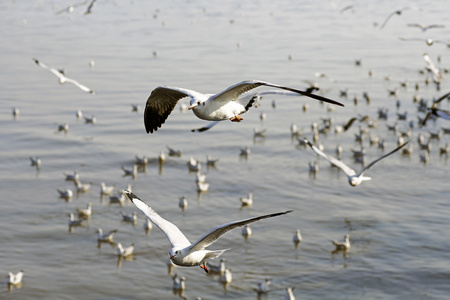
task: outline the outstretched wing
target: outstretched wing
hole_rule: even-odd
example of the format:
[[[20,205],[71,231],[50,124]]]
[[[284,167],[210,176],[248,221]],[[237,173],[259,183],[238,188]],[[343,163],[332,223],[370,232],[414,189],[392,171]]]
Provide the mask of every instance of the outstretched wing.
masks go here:
[[[207,125],[203,127],[196,129],[192,129],[191,132],[203,132],[208,130],[214,126],[221,121],[214,121],[212,122],[211,122]]]
[[[146,107],[144,113],[144,120],[145,126],[147,133],[151,133],[158,130],[168,117],[180,99],[187,97],[193,98],[200,94],[197,92],[181,88],[160,86],[153,90],[150,95],[146,103]]]
[[[135,204],[137,208],[143,212],[145,216],[163,232],[166,236],[173,247],[179,247],[184,248],[192,244],[189,241],[179,229],[175,225],[159,216],[154,210],[140,199],[134,194],[127,190],[124,190],[125,193],[130,200]]]
[[[73,84],[82,90],[88,93],[95,94],[95,92],[91,89],[86,86],[85,86],[81,84],[77,81],[73,79],[66,77],[65,76],[65,81]]]
[[[356,172],[341,161],[331,156],[327,155],[305,138],[304,140],[306,144],[310,146],[316,153],[324,158],[332,164],[341,169],[342,169],[347,176],[352,176],[356,174]]]
[[[292,210],[276,213],[261,216],[243,220],[233,222],[221,225],[214,228],[202,237],[190,247],[192,249],[189,251],[196,251],[201,250],[207,247],[212,244],[224,234],[237,228],[242,227],[248,224],[264,219],[278,216],[286,214],[292,212]]]
[[[359,176],[363,175],[365,171],[375,164],[376,163],[386,157],[394,153],[399,150],[407,144],[410,142],[408,141],[407,141],[390,152],[384,155],[373,161],[368,165],[362,169],[362,171],[357,175]]]
[[[219,93],[213,96],[214,101],[224,101],[228,102],[230,98],[236,100],[240,95],[253,89],[262,86],[267,86],[281,89],[285,90],[305,96],[329,103],[334,104],[341,106],[345,106],[341,103],[315,94],[313,94],[308,92],[295,89],[274,84],[262,81],[254,80],[246,80],[248,81],[243,81],[234,85]]]

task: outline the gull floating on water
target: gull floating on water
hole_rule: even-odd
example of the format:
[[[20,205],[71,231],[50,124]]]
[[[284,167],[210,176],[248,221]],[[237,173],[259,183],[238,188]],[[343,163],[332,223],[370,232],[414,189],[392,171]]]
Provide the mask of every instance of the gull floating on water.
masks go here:
[[[344,238],[344,241],[332,241],[336,248],[334,251],[349,251],[351,246],[350,243],[350,239],[349,241],[350,235],[348,234],[346,234]]]
[[[303,239],[301,234],[300,229],[297,229],[293,237],[293,241],[296,247],[301,243]]]
[[[358,174],[352,169],[346,165],[341,161],[331,156],[327,155],[306,139],[305,141],[316,153],[324,158],[328,161],[333,165],[341,169],[347,175],[349,184],[352,186],[357,186],[363,182],[361,181],[371,180],[371,178],[363,175],[369,168],[382,159],[394,153],[399,150],[406,145],[409,141],[406,142],[390,152],[380,157],[373,161],[361,170]]]
[[[330,99],[303,91],[266,82],[254,80],[248,80],[236,84],[217,94],[203,94],[192,90],[175,87],[160,86],[153,90],[147,101],[144,116],[144,122],[147,133],[152,133],[162,126],[180,99],[190,96],[190,108],[198,118],[210,121],[218,121],[229,120],[236,122],[243,120],[239,115],[243,114],[251,108],[255,100],[253,96],[249,101],[247,98],[238,98],[240,95],[253,89],[262,86],[272,87],[287,90],[291,92],[310,97],[318,100],[343,106],[341,103]],[[245,99],[245,103],[241,100]]]
[[[117,254],[121,257],[127,257],[133,254],[134,248],[134,244],[132,244],[129,246],[125,248],[124,249],[121,243],[117,243]]]
[[[191,244],[181,231],[173,224],[159,216],[155,211],[131,192],[125,191],[128,197],[157,227],[161,229],[168,239],[172,247],[169,253],[171,261],[175,264],[181,266],[199,266],[207,272],[209,271],[206,265],[207,260],[219,257],[226,250],[206,250],[205,248],[212,244],[223,235],[228,232],[235,229],[260,220],[286,214],[292,211],[281,212],[265,215],[244,220],[227,223],[216,227],[204,235],[197,241],[193,244]]]
[[[224,273],[223,271],[221,278],[220,276],[220,282],[229,284],[230,283],[232,282],[232,274],[230,269],[225,269]]]
[[[73,195],[73,194],[72,190],[68,189],[64,190],[61,190],[57,189],[58,192],[61,198],[70,199]]]
[[[30,156],[31,166],[35,166],[36,168],[40,168],[41,164],[41,159],[38,157],[33,158],[33,157]]]
[[[131,213],[133,214],[127,215],[123,213],[121,211],[120,213],[122,217],[122,221],[127,222],[134,224],[137,222],[137,213],[135,212]],[[126,193],[125,191],[126,195],[129,195]]]
[[[97,231],[97,239],[99,243],[101,242],[105,242],[113,244],[114,243],[113,238],[114,234],[118,231],[116,229],[114,230],[108,231],[110,232],[103,233],[103,230],[100,228],[98,228]]]
[[[115,185],[107,186],[103,181],[100,185],[100,193],[104,195],[109,195],[113,193],[115,188]]]
[[[7,280],[8,285],[19,285],[22,281],[24,273],[23,269],[22,271],[21,269],[18,273],[14,274],[11,272],[8,273],[8,282]]]
[[[253,203],[253,194],[251,193],[249,193],[247,197],[242,197],[240,198],[241,206],[242,207],[251,207]]]
[[[60,85],[65,83],[68,82],[73,84],[85,92],[93,94],[95,94],[95,92],[89,88],[81,84],[77,81],[67,77],[60,71],[56,69],[49,67],[35,58],[33,58],[33,59],[37,65],[49,71],[53,74],[58,77]]]
[[[75,170],[73,174],[70,174],[64,173],[65,177],[66,176],[65,180],[68,181],[74,181],[79,180],[79,173],[76,171]]]
[[[69,230],[70,232],[72,227],[81,226],[83,222],[86,219],[82,218],[76,219],[75,218],[73,213],[69,213],[68,215],[69,219],[68,220]]]
[[[181,149],[176,150],[171,148],[168,146],[166,146],[169,152],[168,155],[170,156],[174,156],[181,157],[182,152]]]
[[[87,192],[89,191],[92,184],[90,183],[83,184],[77,179],[78,180],[74,180],[74,182],[77,188],[77,192],[81,193],[82,192]]]
[[[221,258],[220,263],[217,265],[212,265],[208,263],[207,263],[209,271],[212,273],[217,273],[222,274],[224,273],[226,268],[225,263],[226,260],[223,258]]]
[[[173,289],[178,290],[184,290],[185,288],[185,282],[186,278],[184,276],[180,277],[176,274],[172,277],[173,281]]]
[[[269,292],[271,283],[270,279],[264,279],[266,280],[257,283],[257,287],[256,289],[257,293],[265,293]]]
[[[84,209],[77,208],[78,217],[90,217],[92,214],[92,203],[88,203],[86,208]]]

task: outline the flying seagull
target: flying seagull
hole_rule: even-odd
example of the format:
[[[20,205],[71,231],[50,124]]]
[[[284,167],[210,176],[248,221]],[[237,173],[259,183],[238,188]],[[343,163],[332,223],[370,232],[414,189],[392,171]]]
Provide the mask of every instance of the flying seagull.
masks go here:
[[[73,84],[85,92],[93,94],[95,94],[95,92],[89,88],[81,84],[77,81],[67,77],[63,74],[64,72],[58,70],[53,68],[49,67],[37,59],[33,58],[33,59],[37,65],[49,71],[58,77],[60,85],[65,83],[68,82]]]
[[[419,28],[424,32],[428,30],[428,29],[437,28],[444,28],[445,26],[443,25],[433,24],[425,26],[421,24],[415,23],[411,23],[406,25],[409,27],[415,27]]]
[[[392,16],[397,15],[401,15],[403,11],[409,9],[409,7],[404,7],[404,8],[396,10],[392,12],[388,15],[383,23],[380,28],[380,30],[384,28],[384,27]]]
[[[449,120],[450,120],[450,111],[439,109],[438,106],[441,101],[450,97],[450,92],[449,92],[437,99],[430,108],[428,108],[429,111],[422,122],[420,126],[421,127],[425,126],[426,123],[432,114],[442,118]]]
[[[324,158],[328,161],[333,165],[341,169],[347,175],[350,186],[356,186],[361,185],[362,181],[371,180],[371,177],[364,176],[364,174],[369,168],[382,159],[390,155],[399,150],[406,145],[409,141],[404,143],[392,151],[380,157],[373,161],[361,170],[358,174],[352,169],[346,165],[341,161],[322,152],[321,150],[306,139],[304,139],[305,143],[311,147],[316,153]]]
[[[217,94],[204,94],[191,90],[182,88],[162,86],[155,88],[151,93],[147,101],[144,116],[144,122],[147,133],[152,133],[162,126],[180,99],[190,96],[190,108],[198,118],[210,121],[217,121],[230,120],[234,122],[239,122],[244,119],[239,116],[249,110],[255,101],[260,98],[259,94],[255,94],[249,101],[248,97],[239,98],[240,95],[253,89],[262,86],[266,86],[286,90],[298,94],[306,96],[322,101],[342,106],[345,106],[338,102],[312,93],[257,80],[247,80],[234,85]]]
[[[206,260],[217,258],[227,250],[206,250],[205,248],[212,244],[223,235],[228,232],[235,229],[260,220],[286,214],[293,210],[265,215],[248,219],[232,222],[218,226],[214,228],[200,238],[192,245],[185,236],[175,225],[164,219],[160,216],[150,207],[135,195],[127,190],[124,191],[127,196],[146,216],[152,222],[165,234],[172,246],[169,255],[171,261],[175,264],[181,266],[199,266],[208,273],[209,271],[206,265]]]

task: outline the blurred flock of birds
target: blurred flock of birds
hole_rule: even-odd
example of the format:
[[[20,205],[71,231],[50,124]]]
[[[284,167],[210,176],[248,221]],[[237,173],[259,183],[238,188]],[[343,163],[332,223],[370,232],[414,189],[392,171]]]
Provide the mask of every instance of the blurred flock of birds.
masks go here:
[[[416,71],[422,75],[422,80],[417,82],[401,81],[397,87],[386,91],[386,97],[394,98],[396,111],[392,112],[386,107],[379,107],[376,115],[355,115],[343,123],[336,123],[331,115],[336,110],[343,110],[352,105],[372,105],[377,102],[372,99],[369,91],[364,91],[361,97],[342,86],[337,101],[352,100],[352,104],[346,101],[346,108],[337,108],[333,105],[327,103],[325,116],[311,124],[299,124],[292,122],[290,131],[286,130],[298,149],[317,154],[317,159],[307,162],[309,173],[314,177],[320,173],[319,169],[330,167],[324,160],[332,166],[340,168],[346,175],[351,186],[357,186],[371,177],[364,176],[375,163],[385,158],[387,164],[391,155],[413,156],[418,154],[421,163],[425,165],[429,162],[431,152],[436,151],[440,157],[448,158],[450,151],[449,137],[450,133],[450,112],[448,108],[450,92],[442,90],[449,69],[443,65],[441,56],[433,58],[424,52],[423,57],[423,68]],[[176,149],[166,146],[154,157],[136,155],[134,164],[129,166],[117,166],[129,183],[118,186],[108,182],[108,178],[102,178],[99,183],[85,182],[82,174],[76,170],[67,173],[62,170],[61,181],[65,180],[73,182],[73,187],[60,189],[57,183],[55,190],[60,198],[70,202],[76,193],[82,200],[82,194],[94,189],[98,191],[100,198],[100,206],[90,202],[67,215],[68,232],[72,233],[76,228],[88,226],[97,209],[101,209],[105,203],[118,207],[117,220],[135,226],[139,218],[137,213],[125,214],[120,210],[123,206],[132,205],[126,196],[124,190],[132,191],[131,181],[137,178],[140,172],[145,172],[149,164],[158,165],[161,171],[168,159],[183,161],[182,149]],[[220,162],[220,158],[212,158],[209,154],[203,153],[207,160],[201,161],[192,157],[185,160],[186,166],[191,173],[195,174],[195,184],[199,194],[207,192],[209,188],[206,170],[214,169]],[[119,269],[124,259],[132,262],[135,248],[133,244],[125,245],[114,240],[114,235],[120,228],[97,228],[97,244],[99,249],[105,244],[113,246],[117,255]],[[67,77],[64,69],[49,66],[37,58],[32,58],[29,63],[31,68],[33,63],[56,76],[60,84],[71,83],[84,92],[95,95],[94,90],[74,79]],[[222,258],[217,265],[208,264],[211,278],[217,277],[226,289],[232,281],[232,272],[226,265],[226,259]],[[186,278],[173,270],[177,267],[168,259],[167,264],[169,277],[173,284],[174,293],[183,298],[186,287]],[[345,145],[332,145],[327,142],[327,135],[344,135],[353,134],[355,141],[360,145],[359,149],[350,149]],[[342,240],[333,240],[330,244],[330,252],[347,254],[351,250],[350,234],[344,232]],[[78,3],[57,11],[56,15],[72,13],[77,9],[83,9],[85,14],[93,14],[96,0]],[[308,93],[322,94],[327,93],[315,79],[331,80],[326,74],[318,72],[305,88]],[[422,42],[428,45],[443,44],[448,46],[441,51],[450,51],[450,40],[437,40],[429,38],[413,38],[399,37],[400,42]],[[448,24],[406,24],[407,30],[416,28],[423,33],[443,29]],[[256,113],[261,101],[268,101],[269,96],[260,91],[251,93],[252,102],[249,113]],[[380,30],[388,26],[392,17],[399,17],[411,8],[407,7],[391,12],[382,23],[373,25]],[[17,274],[9,273],[7,284],[10,289],[21,286],[24,271],[20,270]],[[353,163],[363,170],[358,173],[342,162],[343,153],[352,151]],[[97,120],[95,115],[86,116],[79,110],[74,112],[74,118],[95,126]],[[270,292],[271,279],[268,278],[255,286],[254,290],[260,295]],[[292,228],[293,236],[289,237],[298,250],[303,239],[299,228]],[[239,199],[241,207],[251,208],[255,200],[250,192]],[[370,148],[382,149],[384,155],[367,164]],[[46,162],[30,153],[30,165],[39,170]],[[267,129],[254,128],[254,141],[265,139]],[[425,88],[434,88],[436,97],[432,98],[422,98],[419,93]],[[69,134],[69,122],[55,125],[55,132]],[[407,89],[412,89],[417,91],[412,99],[400,100],[402,92]],[[177,206],[184,212],[188,207],[188,200],[186,196],[181,196]],[[416,111],[402,110],[402,101],[410,101],[415,104]],[[237,155],[247,159],[251,154],[251,147],[242,147]],[[250,225],[242,227],[242,235],[245,240],[251,238],[252,232]],[[149,219],[144,219],[142,230],[148,235],[153,227]],[[295,299],[293,287],[285,287],[286,299]],[[15,121],[20,122],[20,114],[19,107],[13,107],[12,114]],[[141,113],[140,104],[131,103],[131,113]],[[386,139],[388,135],[397,139],[397,146],[387,145]],[[271,95],[271,105],[275,115],[277,106],[276,95]],[[340,10],[341,15],[358,8],[351,5]],[[360,59],[355,59],[354,68],[363,68],[364,62]],[[188,111],[188,105],[179,102],[180,113]],[[268,112],[259,111],[262,125]],[[212,126],[208,126],[202,129],[192,129],[198,132],[210,130]],[[373,70],[367,70],[367,77],[373,77]],[[382,80],[389,81],[394,80],[387,74]],[[308,103],[302,107],[303,112],[309,111]],[[96,63],[91,59],[89,66],[94,69]],[[379,136],[372,133],[374,128],[378,128]],[[201,133],[190,133],[187,129],[185,134],[203,134]],[[376,167],[382,169],[384,165],[380,164]],[[435,124],[443,124],[438,129]],[[143,126],[135,130],[145,130]],[[153,138],[149,135],[144,138]]]

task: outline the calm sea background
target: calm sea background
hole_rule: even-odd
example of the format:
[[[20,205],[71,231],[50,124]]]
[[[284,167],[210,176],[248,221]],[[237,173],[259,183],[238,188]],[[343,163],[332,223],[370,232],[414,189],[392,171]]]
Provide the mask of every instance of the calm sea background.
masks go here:
[[[439,147],[450,141],[449,134],[433,140],[428,164],[420,162],[417,135],[450,127],[450,122],[440,119],[419,130],[416,117],[425,115],[417,111],[414,94],[430,102],[450,90],[448,78],[444,78],[439,92],[433,84],[424,85],[425,75],[419,73],[426,65],[422,56],[425,51],[440,68],[450,67],[450,48],[440,42],[429,46],[419,41],[400,41],[398,37],[448,40],[450,36],[450,16],[447,1],[182,1],[96,1],[91,14],[83,15],[87,5],[76,7],[72,13],[55,13],[74,3],[70,1],[5,1],[0,2],[0,100],[0,275],[25,270],[22,287],[9,291],[4,277],[0,295],[1,299],[176,299],[166,263],[170,243],[156,227],[147,237],[143,229],[144,217],[140,212],[136,226],[121,222],[120,212],[131,213],[138,210],[130,203],[122,207],[108,205],[108,197],[100,197],[100,183],[115,184],[118,190],[132,183],[134,192],[165,218],[178,225],[192,242],[217,224],[292,208],[294,213],[252,224],[253,234],[246,242],[238,229],[222,237],[211,249],[230,249],[223,256],[234,277],[227,289],[199,268],[176,268],[173,272],[186,277],[186,299],[256,299],[256,283],[271,277],[271,291],[261,298],[283,299],[286,287],[294,287],[296,299],[444,299],[450,296],[449,157],[439,155]],[[222,122],[209,131],[196,135],[189,130],[208,124],[177,106],[160,130],[148,136],[143,125],[143,110],[150,92],[160,84],[181,87],[212,94],[245,79],[256,79],[301,89],[309,87],[305,80],[319,83],[322,95],[345,103],[330,113],[327,106],[306,97],[264,96],[260,107],[251,109],[240,123]],[[321,124],[320,118],[332,117],[338,125],[357,115],[367,115],[377,121],[379,107],[389,108],[388,120],[380,120],[370,134],[386,139],[386,150],[370,145],[367,136],[363,143],[368,163],[396,146],[398,136],[386,128],[396,122],[401,130],[407,130],[409,121],[416,123],[411,137],[414,151],[410,157],[397,153],[377,164],[365,174],[374,179],[352,188],[344,175],[291,138],[289,127],[293,122],[310,138],[312,121]],[[353,161],[351,149],[361,149],[353,134],[358,132],[358,123],[345,133],[320,135],[326,152],[334,155],[336,144],[344,146],[343,161],[358,170],[363,167]],[[118,229],[114,239],[126,246],[134,242],[136,255],[119,266],[115,248],[108,245],[97,248],[96,229]],[[207,193],[197,194],[194,173],[189,173],[186,163],[191,156],[205,162],[207,154],[219,159],[216,168],[203,168],[211,187]],[[54,68],[65,68],[68,76],[95,90],[95,95],[88,94],[68,83],[61,86],[55,76],[33,63],[33,57]],[[78,170],[82,182],[93,182],[90,192],[77,194],[69,201],[60,198],[56,189],[76,188],[63,175]],[[92,201],[94,214],[85,226],[68,231],[67,214],[85,206]],[[120,166],[131,168],[137,155],[151,158],[145,172],[140,171],[136,179],[124,176]],[[352,245],[349,254],[332,254],[331,240],[340,239],[349,232]],[[181,158],[170,157],[160,169],[156,158],[167,146],[182,150]],[[422,30],[406,26],[410,23],[443,24],[445,28]],[[251,208],[241,209],[239,199],[251,192],[255,201]],[[74,115],[79,108],[85,116],[96,115],[97,124],[86,124]],[[297,250],[291,241],[296,228],[300,228],[304,239]],[[394,15],[383,30],[379,26],[392,11],[406,7],[402,15]],[[320,169],[316,176],[309,175],[308,161],[319,160]],[[253,128],[267,128],[266,139],[253,140]],[[29,156],[39,156],[43,162],[39,170],[30,166]],[[183,213],[177,204],[180,196],[187,196],[190,205]],[[401,102],[398,112],[408,112],[408,121],[397,120],[396,100]],[[57,123],[70,123],[68,134],[57,132]],[[247,160],[239,156],[240,147],[252,148]],[[389,96],[387,89],[398,88],[398,96]],[[365,91],[372,97],[369,105],[361,96]],[[15,120],[11,114],[13,106],[21,111]],[[131,104],[140,104],[140,112],[131,112]],[[340,90],[348,89],[348,98],[340,98]],[[354,8],[341,13],[340,9],[352,3]],[[326,73],[327,78],[315,77],[316,72]],[[310,105],[306,113],[301,110],[304,104]],[[440,107],[450,108],[446,99]],[[261,111],[268,116],[261,122]],[[408,87],[399,87],[406,79]]]

